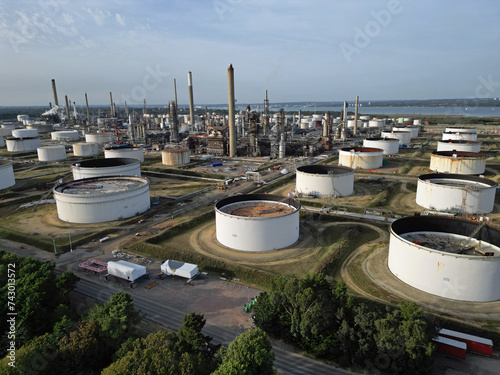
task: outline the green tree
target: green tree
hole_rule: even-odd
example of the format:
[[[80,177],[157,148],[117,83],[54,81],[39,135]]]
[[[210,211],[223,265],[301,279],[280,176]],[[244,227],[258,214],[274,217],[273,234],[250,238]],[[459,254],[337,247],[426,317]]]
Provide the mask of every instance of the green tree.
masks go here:
[[[70,271],[67,271],[57,278],[56,286],[62,296],[65,296],[71,291],[75,288],[76,284],[79,280],[79,277],[74,274],[74,273]]]
[[[275,356],[272,350],[272,346],[263,330],[257,329],[245,331],[232,342],[230,344],[222,359],[222,362],[213,375],[273,375],[277,373],[273,366]]]

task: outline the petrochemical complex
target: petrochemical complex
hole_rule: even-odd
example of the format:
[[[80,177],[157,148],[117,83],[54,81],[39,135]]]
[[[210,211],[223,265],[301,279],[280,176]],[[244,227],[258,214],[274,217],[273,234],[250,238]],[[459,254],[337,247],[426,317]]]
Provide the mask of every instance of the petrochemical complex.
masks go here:
[[[189,110],[179,108],[176,91],[162,108],[116,106],[110,93],[110,108],[96,111],[89,107],[87,95],[85,109],[78,109],[65,97],[66,106],[60,106],[54,79],[52,83],[54,104],[35,121],[20,113],[16,120],[0,123],[0,185],[1,209],[12,218],[12,230],[33,236],[33,217],[24,210],[36,211],[36,234],[47,239],[64,238],[72,231],[82,246],[87,246],[89,232],[112,240],[116,233],[133,234],[125,243],[133,249],[133,244],[153,237],[156,245],[170,228],[198,217],[205,217],[188,229],[195,231],[179,254],[185,251],[266,272],[277,272],[277,264],[287,263],[284,273],[300,272],[304,259],[315,269],[320,259],[318,251],[331,245],[322,237],[337,220],[347,227],[351,225],[383,228],[387,235],[376,254],[364,257],[359,269],[376,289],[420,302],[432,296],[436,300],[425,307],[440,309],[445,301],[465,301],[499,309],[500,257],[500,207],[496,201],[499,164],[496,128],[483,125],[438,124],[418,118],[396,116],[380,118],[358,114],[358,98],[339,112],[314,113],[271,108],[267,90],[261,104],[236,110],[233,66],[228,67],[228,107],[213,109],[194,107],[193,74],[188,72]],[[106,268],[133,282],[147,273],[145,269],[110,261]],[[183,268],[190,279],[198,274],[198,266],[179,259],[166,261],[164,273],[170,275]],[[81,267],[100,267],[93,260]],[[460,307],[455,307],[449,313],[460,316]],[[413,295],[405,288],[424,293]],[[376,268],[371,263],[381,259]]]

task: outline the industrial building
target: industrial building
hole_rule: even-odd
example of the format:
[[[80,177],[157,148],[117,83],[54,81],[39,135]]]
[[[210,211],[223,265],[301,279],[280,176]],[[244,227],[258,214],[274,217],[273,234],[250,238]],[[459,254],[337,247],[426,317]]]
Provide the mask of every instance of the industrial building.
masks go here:
[[[353,194],[354,186],[354,170],[347,167],[327,165],[309,165],[298,167],[296,171],[296,186],[295,190],[298,195],[310,195],[323,198],[330,197],[345,197]]]
[[[299,238],[299,224],[300,202],[294,199],[280,196],[265,194],[248,194],[229,197],[220,200],[215,204],[216,220],[216,239],[223,245],[232,249],[244,251],[268,251],[282,249],[295,243]]]
[[[383,163],[383,150],[379,148],[361,147],[352,147],[348,148],[341,148],[339,151],[339,165],[342,166],[355,169],[374,169],[382,167]]]
[[[494,207],[495,195],[497,183],[491,180],[479,177],[454,174],[427,174],[419,176],[417,186],[416,203],[425,208],[438,211],[446,211],[457,212],[465,214],[482,214],[491,212]]]
[[[0,160],[0,190],[2,190],[10,187],[15,185],[15,178],[13,169],[13,165],[12,161],[1,159]]]
[[[53,190],[53,194],[56,201],[58,217],[62,220],[73,223],[95,223],[106,222],[124,219],[138,215],[150,209],[149,182],[148,178],[138,177],[106,176],[102,177],[82,179],[57,185]]]
[[[389,269],[398,279],[415,288],[434,295],[455,300],[480,302],[495,301],[500,299],[500,242],[500,231],[485,224],[462,219],[439,216],[411,216],[396,220],[391,226],[388,261]]]
[[[107,159],[92,159],[80,161],[72,164],[71,169],[75,180],[86,178],[105,176],[141,176],[140,163],[139,159],[127,158],[111,158]]]
[[[430,169],[436,173],[449,173],[469,175],[480,175],[485,172],[486,162],[486,155],[478,152],[478,153],[458,151],[436,151],[431,154],[430,165]]]

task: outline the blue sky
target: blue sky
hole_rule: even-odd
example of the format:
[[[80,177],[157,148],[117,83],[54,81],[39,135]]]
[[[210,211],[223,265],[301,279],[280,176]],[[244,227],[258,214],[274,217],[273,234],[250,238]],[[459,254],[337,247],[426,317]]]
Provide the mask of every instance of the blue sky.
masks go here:
[[[231,62],[235,69],[235,90],[238,103],[261,102],[267,88],[271,102],[351,100],[358,94],[361,100],[450,98],[474,97],[479,92],[490,97],[500,97],[500,3],[495,1],[425,0],[278,1],[274,0],[189,0],[169,1],[87,0],[83,1],[55,0],[14,1],[2,0],[0,4],[0,105],[46,105],[53,100],[50,81],[56,79],[60,102],[67,94],[70,100],[82,105],[87,91],[90,104],[108,104],[110,90],[117,105],[142,104],[144,97],[148,104],[164,104],[173,99],[173,79],[176,77],[179,103],[188,103],[187,72],[192,71],[195,104],[227,103],[227,67]],[[492,82],[486,91],[477,89],[485,80]]]

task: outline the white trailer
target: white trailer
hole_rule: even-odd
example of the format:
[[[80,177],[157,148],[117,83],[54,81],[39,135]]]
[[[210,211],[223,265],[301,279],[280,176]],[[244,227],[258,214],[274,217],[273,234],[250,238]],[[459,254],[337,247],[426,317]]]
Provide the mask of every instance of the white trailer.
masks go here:
[[[146,267],[125,261],[121,260],[119,261],[108,261],[108,274],[133,282],[147,275]]]
[[[199,274],[199,270],[197,265],[173,260],[166,260],[161,266],[161,272],[166,275],[173,275],[183,277],[189,279],[191,279],[195,277]]]

